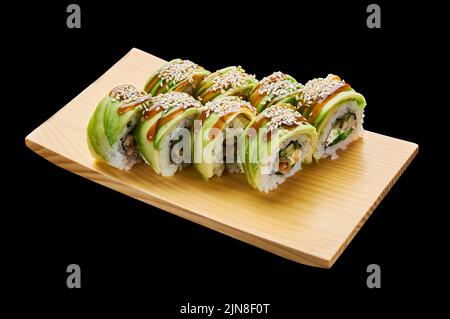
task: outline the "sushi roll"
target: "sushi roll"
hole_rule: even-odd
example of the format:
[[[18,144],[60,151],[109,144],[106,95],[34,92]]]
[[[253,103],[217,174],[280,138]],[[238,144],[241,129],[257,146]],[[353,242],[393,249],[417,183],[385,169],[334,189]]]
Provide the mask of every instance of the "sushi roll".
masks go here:
[[[253,120],[256,114],[256,109],[248,102],[237,96],[226,96],[205,104],[205,111],[201,116],[201,127],[195,130],[194,147],[194,165],[202,177],[206,180],[214,176],[221,176],[226,167],[228,173],[242,173],[243,169],[241,164],[237,157],[237,152],[240,141],[241,134],[252,119]]]
[[[249,100],[252,105],[257,108],[258,112],[260,112],[274,104],[281,102],[292,103],[296,104],[296,98],[302,86],[301,84],[297,82],[294,78],[281,72],[276,72],[260,80],[254,88],[250,96]]]
[[[278,103],[265,110],[256,117],[248,126],[242,135],[245,142],[239,150],[240,158],[244,159],[243,164],[244,172],[249,183],[256,189],[262,192],[268,192],[275,189],[278,185],[283,183],[288,177],[292,176],[301,169],[303,163],[310,164],[317,141],[317,134],[315,128],[310,124],[302,116],[291,104],[283,103]]]
[[[239,96],[245,99],[247,99],[257,82],[254,76],[246,73],[242,67],[231,66],[215,72],[206,77],[199,86],[195,94],[196,98],[204,104],[215,99],[216,98],[226,96]]]
[[[132,132],[139,121],[141,117],[144,105],[150,98],[145,91],[141,91],[131,85],[121,85],[112,89],[107,96],[104,97],[97,106],[95,111],[91,117],[87,129],[87,135],[88,147],[92,154],[97,160],[105,162],[112,166],[123,170],[127,170],[140,161],[140,156]]]
[[[153,96],[171,91],[184,92],[192,95],[197,87],[206,76],[211,73],[202,67],[188,60],[174,59],[164,65],[151,76],[150,77],[145,85],[144,90]]]
[[[338,158],[337,151],[346,149],[349,144],[363,136],[363,114],[366,103],[365,98],[360,94],[354,91],[349,84],[345,82],[335,75],[330,74],[325,78],[316,78],[306,83],[302,90],[299,101],[297,105],[299,111],[311,124],[315,126],[318,134],[318,145],[314,154],[315,159],[330,157],[333,159]]]
[[[142,156],[146,163],[150,165],[156,173],[165,176],[172,176],[179,170],[191,163],[192,140],[190,128],[202,112],[204,107],[200,102],[184,92],[169,92],[155,96],[151,99],[140,121],[135,130],[135,138]]]

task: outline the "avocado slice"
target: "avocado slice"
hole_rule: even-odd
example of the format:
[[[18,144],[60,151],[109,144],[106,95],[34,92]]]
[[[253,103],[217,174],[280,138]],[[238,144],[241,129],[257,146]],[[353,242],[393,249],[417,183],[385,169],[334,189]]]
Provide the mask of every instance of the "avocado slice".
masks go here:
[[[222,120],[217,113],[212,112],[203,122],[201,130],[195,132],[194,140],[196,141],[194,152],[194,165],[202,177],[203,179],[207,180],[212,177],[214,173],[215,163],[209,163],[203,160],[203,153],[205,149],[210,146],[210,144],[215,142],[214,138],[210,138],[209,136],[210,129],[214,127],[218,121]],[[249,121],[253,119],[253,113],[249,110],[242,110],[241,112],[237,112],[231,115],[228,115],[224,124],[224,129],[230,126],[230,125],[236,118],[240,116],[244,116]],[[197,142],[201,140],[201,144]],[[236,137],[240,139],[240,136]]]
[[[315,128],[309,124],[303,124],[292,130],[286,130],[282,129],[276,131],[269,141],[265,140],[263,135],[258,134],[258,136],[251,139],[248,136],[248,132],[255,122],[260,121],[264,116],[264,112],[255,118],[247,127],[243,134],[245,141],[243,148],[240,149],[241,154],[245,152],[244,172],[247,178],[247,181],[256,189],[261,190],[258,183],[261,175],[261,171],[262,161],[267,158],[266,156],[276,151],[279,145],[292,138],[294,138],[299,135],[306,134],[310,136],[313,144],[309,152],[304,159],[305,164],[311,163],[314,149],[315,149],[317,142],[317,133]],[[256,157],[256,162],[252,164],[250,156]],[[269,122],[262,124],[261,128],[267,127]],[[267,154],[260,153],[265,149],[267,150]]]
[[[137,107],[122,114],[118,114],[118,110],[121,104],[122,103],[112,102],[104,111],[104,126],[105,134],[111,146],[118,142],[121,134],[125,131],[127,126],[136,116],[140,116],[143,106],[141,105],[137,106]]]
[[[116,106],[120,105],[120,101],[113,101],[109,96],[105,96],[100,102],[97,106],[95,111],[89,122],[87,130],[88,142],[89,147],[93,153],[94,157],[100,160],[108,161],[110,157],[109,151],[112,144],[106,135],[105,128],[105,111]]]
[[[161,174],[161,169],[159,165],[159,154],[156,150],[154,146],[154,140],[150,141],[147,137],[147,134],[150,128],[158,122],[163,112],[159,112],[150,119],[148,120],[141,120],[134,131],[135,139],[142,156],[147,163],[154,169],[157,174]]]
[[[183,113],[182,113],[171,120],[167,123],[165,124],[157,130],[154,140],[154,145],[155,149],[159,150],[160,148],[160,144],[163,138],[168,134],[177,126],[179,122],[193,115],[196,119],[201,112],[201,110],[199,109],[194,107],[186,109]],[[172,112],[168,112],[167,114],[163,114],[162,117],[167,116]],[[171,111],[175,111],[177,110],[173,110]]]
[[[322,121],[326,116],[332,108],[336,107],[340,103],[352,99],[356,101],[360,108],[364,109],[366,105],[366,101],[363,95],[359,94],[352,89],[340,92],[330,99],[323,108],[315,120],[312,124],[316,127],[320,125]]]

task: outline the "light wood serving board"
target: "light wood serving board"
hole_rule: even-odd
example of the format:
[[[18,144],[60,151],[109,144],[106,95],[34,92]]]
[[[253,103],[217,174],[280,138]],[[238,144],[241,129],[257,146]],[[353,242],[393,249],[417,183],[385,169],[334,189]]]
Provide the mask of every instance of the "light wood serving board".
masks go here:
[[[271,193],[266,194],[255,191],[246,181],[244,176],[225,176],[205,182],[200,179],[193,168],[187,169],[173,177],[162,177],[155,174],[150,167],[142,164],[126,172],[94,162],[86,144],[86,125],[97,104],[115,85],[132,84],[142,88],[148,76],[165,61],[138,49],[133,49],[97,80],[48,120],[26,137],[26,146],[56,165],[154,206],[281,256],[301,263],[318,267],[330,268],[418,152],[417,144],[366,131],[363,139],[351,145],[337,161],[324,160],[306,167]]]

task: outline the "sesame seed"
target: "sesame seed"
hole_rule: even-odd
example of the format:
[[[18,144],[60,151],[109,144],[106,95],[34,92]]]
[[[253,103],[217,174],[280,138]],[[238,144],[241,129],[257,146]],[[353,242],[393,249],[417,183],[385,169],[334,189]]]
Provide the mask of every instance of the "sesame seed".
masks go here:
[[[242,100],[242,98],[235,96],[227,96],[207,103],[205,104],[206,112],[206,118],[212,113],[216,113],[219,117],[223,117],[223,116],[228,114],[237,112],[245,107],[249,109],[256,115],[256,110],[249,102]]]
[[[161,108],[165,110],[174,107],[179,107],[185,109],[192,107],[199,108],[203,108],[202,104],[191,96],[186,93],[182,92],[177,92],[174,91],[158,95],[152,98],[151,101],[152,108],[154,108],[157,110]]]
[[[192,81],[192,72],[200,66],[188,60],[175,60],[174,62],[164,65],[159,71],[157,76],[165,82],[173,82],[171,81],[179,82],[185,80]]]
[[[294,125],[300,125],[300,123],[304,121],[304,119],[301,114],[288,105],[284,104],[277,104],[267,109],[262,113],[265,117],[270,119],[267,125],[268,131],[275,131],[279,127],[283,125],[291,126]]]
[[[302,85],[300,83],[292,82],[288,79],[287,75],[281,72],[276,72],[264,78],[260,82],[260,86],[258,90],[258,94],[267,96],[268,102],[275,98],[281,96],[291,93],[297,90],[301,89]]]
[[[330,74],[325,78],[318,78],[308,81],[302,89],[302,94],[298,106],[309,107],[325,99],[332,94],[341,87],[345,85],[345,82],[336,78],[336,76]]]
[[[248,82],[256,78],[252,75],[245,73],[245,70],[238,66],[227,72],[223,73],[218,72],[218,76],[213,79],[214,83],[210,88],[212,92],[220,90],[222,94],[228,90],[228,89],[232,89],[240,87],[248,84]]]
[[[138,90],[135,86],[131,85],[121,85],[114,88],[110,91],[109,96],[114,100],[120,101],[125,103],[129,103],[148,94],[144,91]]]

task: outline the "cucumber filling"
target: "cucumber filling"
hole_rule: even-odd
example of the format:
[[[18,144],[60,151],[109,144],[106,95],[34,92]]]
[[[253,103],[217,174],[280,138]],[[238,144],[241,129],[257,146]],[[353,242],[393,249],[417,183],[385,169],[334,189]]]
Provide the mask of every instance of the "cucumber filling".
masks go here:
[[[282,149],[279,153],[279,157],[278,170],[274,174],[281,175],[285,175],[289,174],[292,168],[299,162],[301,155],[301,144],[296,141],[291,141],[286,148]]]
[[[330,147],[346,139],[352,132],[357,126],[356,116],[353,112],[348,112],[343,116],[337,119],[336,119],[335,123],[333,127],[330,131],[326,140],[325,148]]]

